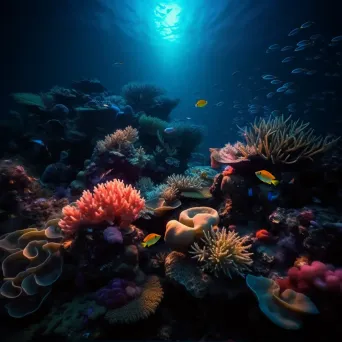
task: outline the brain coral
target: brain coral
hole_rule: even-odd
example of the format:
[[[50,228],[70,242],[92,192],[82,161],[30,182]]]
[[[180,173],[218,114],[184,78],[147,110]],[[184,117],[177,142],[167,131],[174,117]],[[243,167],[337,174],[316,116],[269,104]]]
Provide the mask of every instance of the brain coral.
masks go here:
[[[157,308],[163,297],[163,290],[159,278],[156,276],[150,276],[147,280],[142,289],[140,297],[130,302],[124,306],[117,309],[109,310],[105,315],[105,319],[111,324],[123,323],[127,324],[136,322],[140,320],[148,317],[155,312]]]

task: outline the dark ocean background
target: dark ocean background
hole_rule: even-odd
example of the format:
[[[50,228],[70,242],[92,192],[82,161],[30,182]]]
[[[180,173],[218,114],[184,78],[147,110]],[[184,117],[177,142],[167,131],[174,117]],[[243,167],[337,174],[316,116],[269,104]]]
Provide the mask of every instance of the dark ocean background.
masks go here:
[[[228,128],[234,126],[232,120],[235,115],[231,108],[232,101],[243,98],[246,102],[257,95],[253,90],[245,96],[237,85],[237,81],[231,75],[236,70],[242,71],[246,77],[253,74],[255,68],[261,68],[259,72],[275,73],[280,79],[284,68],[280,57],[264,53],[268,46],[275,43],[286,45],[289,41],[288,32],[309,20],[316,22],[310,33],[320,33],[329,38],[339,34],[341,6],[338,1],[282,0],[260,0],[256,1],[200,0],[174,2],[183,6],[179,24],[180,37],[176,42],[159,39],[157,27],[153,30],[153,1],[135,0],[100,1],[92,0],[61,0],[7,1],[2,2],[1,19],[4,34],[2,46],[3,70],[1,93],[2,115],[6,115],[9,108],[9,94],[13,92],[35,92],[46,91],[54,85],[68,86],[72,81],[84,78],[97,78],[109,89],[118,94],[122,86],[131,81],[151,82],[165,88],[170,94],[180,98],[181,103],[172,114],[172,118],[192,117],[195,123],[207,126],[207,136],[203,147],[220,146],[225,142],[235,140]],[[297,99],[317,88],[325,91],[324,76],[316,75],[314,84],[309,80],[301,88],[301,94],[297,94]],[[339,114],[333,110],[324,121],[324,131],[334,131],[334,116]],[[199,92],[200,96],[209,102],[209,106],[199,111],[193,106],[197,99],[193,92]],[[322,112],[310,113],[310,122],[319,124],[322,130]],[[211,105],[223,100],[226,105],[216,108]],[[118,60],[125,63],[117,68],[112,65]]]

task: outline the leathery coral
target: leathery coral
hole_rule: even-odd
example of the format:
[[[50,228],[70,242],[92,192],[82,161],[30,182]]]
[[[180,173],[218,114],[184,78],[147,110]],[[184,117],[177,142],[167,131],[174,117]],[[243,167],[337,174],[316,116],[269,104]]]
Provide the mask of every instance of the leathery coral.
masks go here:
[[[69,205],[63,208],[63,218],[59,221],[59,225],[65,234],[72,234],[76,233],[81,224],[97,224],[105,221],[118,224],[122,228],[128,227],[131,222],[137,219],[140,212],[145,207],[145,201],[141,197],[139,191],[129,185],[128,186],[118,179],[113,180],[95,186],[93,194],[89,191],[84,191],[80,199],[76,202],[75,206]]]
[[[224,227],[221,231],[215,231],[212,229],[209,231],[204,231],[204,238],[200,239],[205,243],[202,249],[196,241],[191,247],[193,249],[188,253],[193,254],[193,258],[197,260],[204,265],[200,268],[204,271],[212,272],[217,278],[221,272],[231,278],[233,273],[244,276],[244,272],[249,270],[249,267],[253,262],[250,256],[254,254],[247,251],[252,245],[246,245],[247,237],[239,237],[237,233],[230,231],[228,233]]]

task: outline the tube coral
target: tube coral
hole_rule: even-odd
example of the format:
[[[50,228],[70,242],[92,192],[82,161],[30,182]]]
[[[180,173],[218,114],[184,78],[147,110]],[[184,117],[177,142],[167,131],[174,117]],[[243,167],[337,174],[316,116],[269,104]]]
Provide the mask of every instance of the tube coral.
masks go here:
[[[69,205],[63,208],[63,218],[59,221],[59,225],[64,232],[68,234],[73,234],[77,231],[81,224],[95,224],[107,221],[112,223],[116,223],[122,227],[127,227],[133,221],[138,218],[139,213],[145,207],[145,201],[141,197],[139,191],[129,185],[128,186],[118,179],[95,186],[93,194],[89,191],[84,191],[80,199],[77,201],[75,206]]]

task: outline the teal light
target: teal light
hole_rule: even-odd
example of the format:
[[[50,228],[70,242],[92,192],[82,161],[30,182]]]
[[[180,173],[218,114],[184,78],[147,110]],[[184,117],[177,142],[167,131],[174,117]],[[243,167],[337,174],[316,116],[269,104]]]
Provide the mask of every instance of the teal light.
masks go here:
[[[162,39],[170,41],[177,41],[180,37],[180,14],[182,10],[178,4],[174,3],[158,3],[154,11],[154,22],[156,26],[158,32],[162,38]]]

